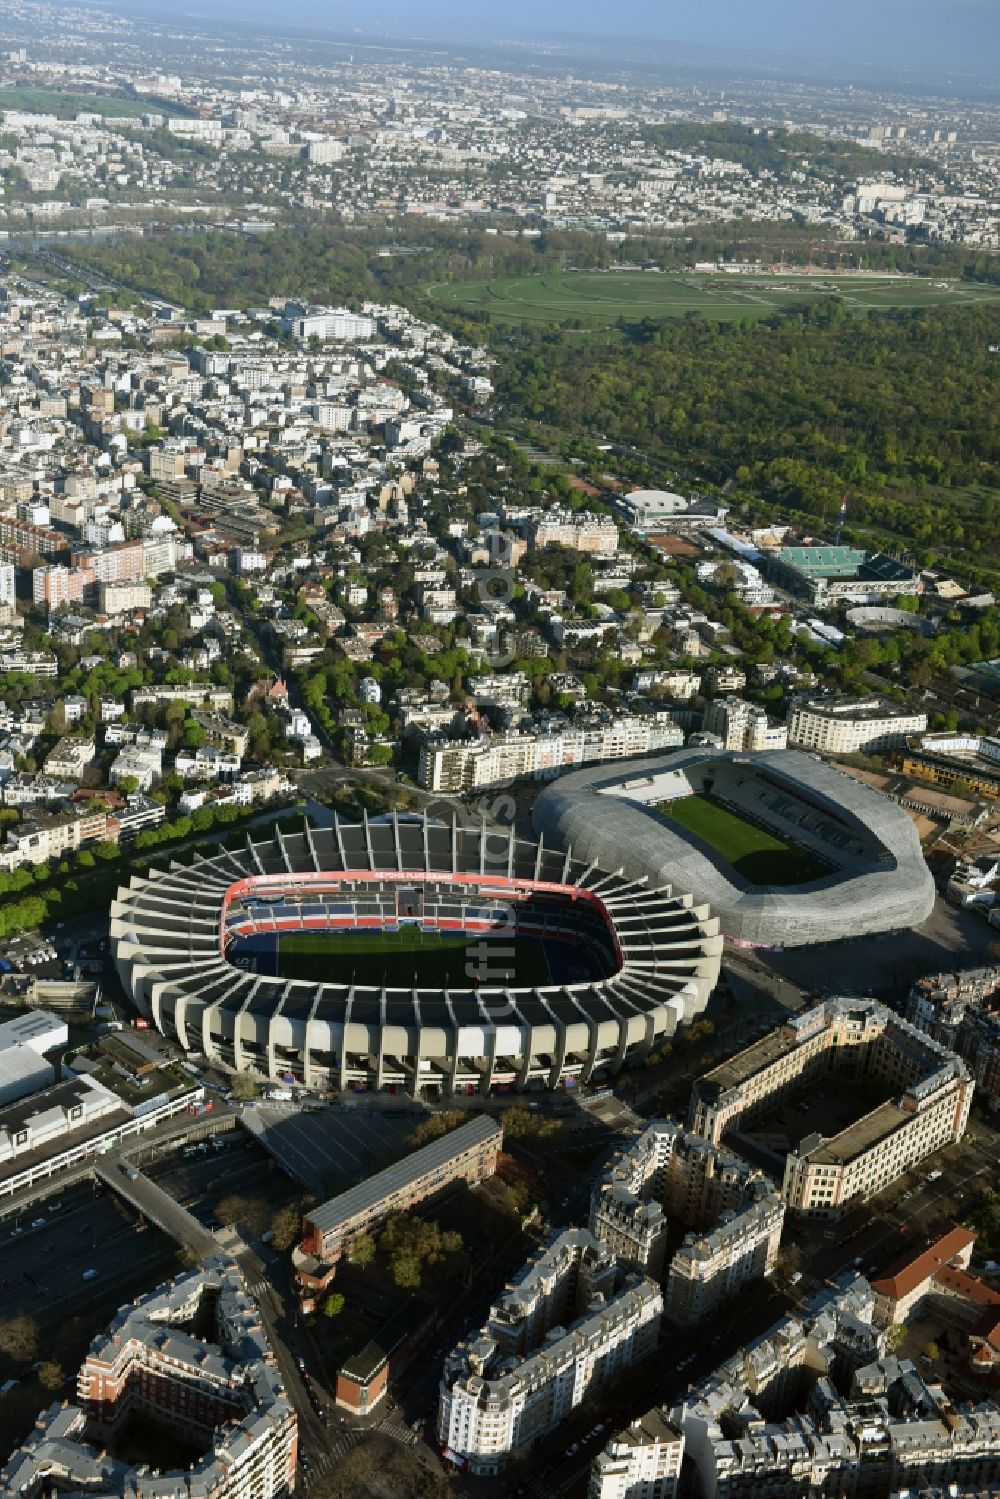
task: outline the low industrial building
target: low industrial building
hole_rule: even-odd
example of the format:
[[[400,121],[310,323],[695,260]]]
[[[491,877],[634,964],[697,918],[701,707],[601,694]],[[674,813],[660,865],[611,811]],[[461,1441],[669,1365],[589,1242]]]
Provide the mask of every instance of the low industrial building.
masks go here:
[[[65,1023],[49,1012],[30,1010],[0,1025],[0,1108],[47,1088],[55,1081],[55,1069],[44,1054],[66,1046],[69,1032]]]
[[[143,1132],[184,1111],[204,1096],[204,1088],[179,1085],[133,1108],[96,1078],[81,1075],[62,1082],[0,1110],[0,1196],[8,1197],[99,1155],[124,1139]]]

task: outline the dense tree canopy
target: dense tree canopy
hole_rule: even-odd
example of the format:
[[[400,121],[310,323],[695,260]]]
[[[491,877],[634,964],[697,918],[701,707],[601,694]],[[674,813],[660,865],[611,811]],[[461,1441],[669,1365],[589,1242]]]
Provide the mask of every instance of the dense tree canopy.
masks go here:
[[[1000,453],[1000,358],[989,350],[1000,342],[1000,309],[989,305],[852,317],[835,301],[775,316],[755,325],[719,325],[696,319],[644,325],[617,345],[584,344],[556,334],[535,335],[505,361],[504,395],[525,415],[571,433],[601,434],[634,445],[651,465],[679,462],[695,484],[734,482],[740,490],[820,520],[834,518],[846,494],[851,521],[866,521],[927,547],[974,545],[1000,554],[1000,501],[995,491]]]

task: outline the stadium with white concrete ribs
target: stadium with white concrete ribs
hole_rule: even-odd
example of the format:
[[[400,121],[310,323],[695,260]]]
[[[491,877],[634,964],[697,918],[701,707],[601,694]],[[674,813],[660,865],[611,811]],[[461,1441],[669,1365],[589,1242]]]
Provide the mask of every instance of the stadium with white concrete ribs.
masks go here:
[[[643,1055],[703,1009],[719,974],[722,939],[710,910],[662,881],[620,873],[619,839],[606,840],[601,854],[489,827],[396,815],[286,834],[131,879],[111,905],[111,938],[120,979],[141,1013],[185,1047],[229,1068],[315,1087],[396,1088],[429,1097],[512,1087],[549,1087],[608,1076]]]
[[[542,793],[534,809],[534,829],[548,841],[572,846],[578,858],[607,861],[611,850],[620,850],[624,876],[687,890],[717,916],[726,941],[745,947],[797,946],[916,926],[929,917],[936,893],[912,821],[901,807],[849,776],[807,754],[791,751],[733,752],[693,747],[616,766],[599,765],[563,777]]]

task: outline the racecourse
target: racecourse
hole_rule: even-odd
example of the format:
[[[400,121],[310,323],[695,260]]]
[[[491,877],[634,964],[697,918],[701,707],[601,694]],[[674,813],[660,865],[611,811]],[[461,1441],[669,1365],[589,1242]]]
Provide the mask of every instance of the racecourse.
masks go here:
[[[836,295],[851,313],[1000,301],[1000,287],[956,280],[942,281],[922,277],[795,273],[751,274],[615,271],[596,272],[572,271],[489,280],[439,283],[428,289],[433,300],[454,310],[484,312],[497,323],[574,323],[593,328],[613,326],[622,317],[628,322],[698,315],[716,321],[757,320],[805,301]]]

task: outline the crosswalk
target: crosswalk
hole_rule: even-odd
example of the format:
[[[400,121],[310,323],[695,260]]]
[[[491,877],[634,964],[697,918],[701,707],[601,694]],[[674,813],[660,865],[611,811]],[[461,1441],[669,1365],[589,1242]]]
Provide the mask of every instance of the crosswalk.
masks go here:
[[[327,1438],[324,1450],[311,1455],[309,1471],[301,1473],[299,1478],[305,1478],[306,1482],[311,1482],[316,1478],[334,1470],[337,1466],[361,1440],[363,1433],[353,1429],[347,1429],[332,1434]]]
[[[406,1446],[415,1446],[420,1438],[420,1434],[413,1431],[401,1416],[395,1413],[391,1413],[378,1423],[378,1429],[384,1434]]]
[[[411,1430],[401,1415],[391,1413],[368,1429],[347,1428],[331,1432],[325,1437],[323,1451],[310,1452],[308,1469],[300,1468],[299,1481],[307,1486],[317,1478],[333,1471],[364,1438],[370,1430],[376,1430],[402,1445],[414,1447],[420,1439],[419,1434]],[[538,1499],[549,1492],[543,1489]]]
[[[360,1429],[348,1427],[326,1430],[318,1440],[308,1438],[308,1466],[302,1461],[299,1468],[299,1483],[306,1488],[317,1478],[333,1471],[363,1439],[368,1431],[375,1429],[399,1444],[412,1447],[420,1441],[420,1433],[413,1431],[399,1412],[392,1410],[369,1428]],[[267,1280],[261,1276],[247,1277],[248,1288],[262,1308],[273,1314],[276,1303],[275,1291]]]

